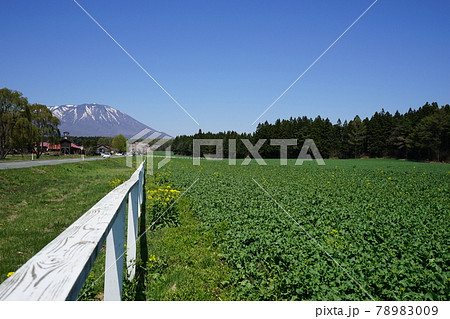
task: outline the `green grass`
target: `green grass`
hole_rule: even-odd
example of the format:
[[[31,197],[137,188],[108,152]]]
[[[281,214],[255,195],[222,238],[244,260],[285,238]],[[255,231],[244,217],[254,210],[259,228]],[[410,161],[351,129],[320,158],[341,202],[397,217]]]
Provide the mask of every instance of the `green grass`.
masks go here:
[[[149,259],[147,263],[146,286],[146,300],[228,300],[228,282],[229,270],[220,252],[218,239],[224,234],[224,225],[219,224],[212,228],[205,229],[202,224],[193,214],[187,200],[183,200],[176,206],[180,221],[178,227],[163,227],[156,230],[147,232],[148,251]]]
[[[152,154],[156,156],[165,156],[167,155],[166,152],[167,151],[153,151]],[[175,154],[171,151],[168,153],[172,156]]]
[[[9,272],[14,272],[23,264],[83,214],[105,195],[114,188],[110,182],[116,178],[127,180],[134,170],[126,166],[124,158],[105,161],[93,161],[18,169],[0,170],[0,282],[4,281]]]

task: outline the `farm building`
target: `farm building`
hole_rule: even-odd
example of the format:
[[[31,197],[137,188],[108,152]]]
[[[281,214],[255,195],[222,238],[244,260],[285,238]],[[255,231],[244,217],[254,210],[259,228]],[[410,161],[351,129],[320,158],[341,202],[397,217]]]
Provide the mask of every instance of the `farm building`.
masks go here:
[[[81,154],[81,148],[82,147],[78,146],[70,141],[65,139],[63,139],[62,141],[61,139],[60,145],[61,153],[64,154]]]
[[[60,142],[60,149],[62,154],[81,154],[82,150],[80,146],[78,146],[70,141],[68,138],[68,132],[64,132],[64,136],[62,140]]]
[[[42,144],[41,142],[41,148],[42,148],[44,152],[58,152],[62,149],[61,148],[59,144],[52,144],[47,142],[43,142]]]
[[[118,151],[117,149],[112,147],[108,145],[105,145],[101,144],[97,146],[97,153],[102,154],[107,153],[111,153],[111,154],[119,152]]]
[[[62,140],[60,144],[54,144],[46,142],[41,143],[41,147],[44,152],[60,153],[67,154],[81,154],[81,147],[67,140]]]

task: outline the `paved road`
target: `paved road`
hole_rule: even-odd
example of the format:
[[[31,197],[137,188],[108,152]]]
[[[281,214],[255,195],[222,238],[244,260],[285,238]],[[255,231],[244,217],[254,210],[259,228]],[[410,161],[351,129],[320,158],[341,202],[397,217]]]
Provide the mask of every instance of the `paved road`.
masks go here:
[[[22,168],[38,166],[49,165],[54,165],[66,163],[70,163],[84,161],[80,158],[70,158],[68,159],[42,160],[24,161],[0,162],[0,169],[9,169]],[[187,159],[192,160],[192,157],[162,156],[154,155],[150,157],[164,158],[167,157],[167,158],[180,159]],[[88,161],[105,159],[101,157],[90,157],[83,160]],[[113,156],[110,158],[115,158],[118,156]]]
[[[83,159],[79,158],[68,158],[70,159],[66,159],[44,160],[23,161],[5,162],[1,162],[0,165],[0,169],[7,169],[22,168],[38,166],[49,165],[55,165],[65,163],[70,163],[83,161]],[[104,158],[98,157],[92,157],[88,158],[85,158],[84,161],[98,160]]]

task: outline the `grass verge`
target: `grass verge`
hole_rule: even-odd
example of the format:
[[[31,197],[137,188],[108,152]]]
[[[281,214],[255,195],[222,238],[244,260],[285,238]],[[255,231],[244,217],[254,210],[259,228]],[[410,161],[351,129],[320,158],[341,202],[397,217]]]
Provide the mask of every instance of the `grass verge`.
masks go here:
[[[145,296],[147,300],[227,300],[229,293],[228,279],[229,270],[220,252],[219,241],[226,227],[223,223],[207,230],[191,210],[188,200],[182,198],[177,204],[177,209],[179,216],[179,225],[175,227],[163,227],[147,233],[148,250],[149,258],[146,263],[147,267]]]

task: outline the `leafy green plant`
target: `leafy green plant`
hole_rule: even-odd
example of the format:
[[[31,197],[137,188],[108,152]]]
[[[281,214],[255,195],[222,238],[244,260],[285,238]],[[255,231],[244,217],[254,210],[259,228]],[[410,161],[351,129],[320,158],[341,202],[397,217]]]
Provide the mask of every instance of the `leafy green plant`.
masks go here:
[[[246,165],[229,166],[227,161],[202,161],[200,166],[192,166],[184,160],[173,160],[158,173],[177,189],[186,189],[199,177],[198,181],[185,196],[191,201],[191,209],[207,232],[223,227],[218,244],[224,261],[232,271],[225,284],[230,286],[230,298],[238,300],[369,300],[371,296],[378,300],[446,300],[450,299],[449,284],[450,270],[447,261],[449,257],[448,235],[445,230],[450,228],[450,172],[449,165],[418,163],[390,160],[327,160],[324,168],[309,163],[296,167],[293,160],[286,166],[279,166],[279,160],[267,160],[268,166]],[[330,258],[327,253],[346,270],[348,274]],[[362,286],[354,283],[349,274]]]
[[[177,226],[180,222],[177,210],[177,208],[174,204],[180,194],[180,191],[173,188],[169,185],[165,187],[160,187],[153,189],[147,190],[147,210],[150,214],[150,218],[149,223],[153,229],[168,226]]]

